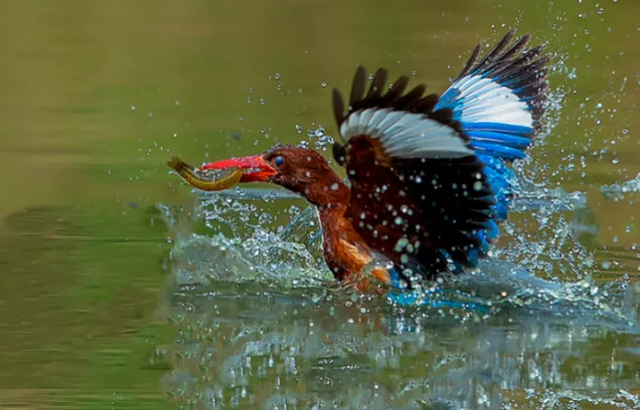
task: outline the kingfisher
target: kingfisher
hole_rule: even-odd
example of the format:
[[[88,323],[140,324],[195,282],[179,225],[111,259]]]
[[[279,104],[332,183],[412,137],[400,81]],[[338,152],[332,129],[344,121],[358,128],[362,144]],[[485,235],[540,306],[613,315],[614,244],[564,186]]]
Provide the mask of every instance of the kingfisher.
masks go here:
[[[513,161],[527,157],[527,151],[540,131],[546,103],[548,58],[542,45],[525,50],[531,34],[516,38],[510,30],[487,54],[480,58],[480,45],[476,46],[460,73],[442,94],[425,94],[426,86],[421,83],[409,89],[409,77],[402,76],[387,86],[388,71],[380,67],[370,80],[364,67],[357,67],[347,103],[337,88],[332,92],[333,111],[339,136],[331,147],[335,164],[345,168],[347,178],[343,180],[320,152],[301,146],[275,146],[262,154],[202,164],[200,171],[242,169],[241,183],[264,182],[276,184],[302,196],[317,208],[322,230],[324,260],[336,279],[364,292],[376,283],[409,290],[420,282],[431,281],[446,273],[458,274],[476,268],[480,260],[489,256],[491,246],[498,240],[500,224],[506,220],[516,189]]]

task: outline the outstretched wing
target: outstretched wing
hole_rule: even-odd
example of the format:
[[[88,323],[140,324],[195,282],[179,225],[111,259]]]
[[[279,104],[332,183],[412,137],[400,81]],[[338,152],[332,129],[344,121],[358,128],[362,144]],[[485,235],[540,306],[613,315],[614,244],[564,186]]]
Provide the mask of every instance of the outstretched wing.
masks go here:
[[[484,165],[476,156],[468,138],[462,131],[460,123],[453,119],[453,112],[450,108],[436,109],[439,98],[434,94],[423,96],[426,87],[420,85],[405,93],[408,77],[400,77],[390,89],[385,87],[387,74],[385,69],[378,70],[365,95],[366,77],[364,68],[359,67],[355,75],[347,113],[340,92],[333,90],[334,111],[344,145],[334,145],[334,155],[337,161],[346,167],[351,184],[351,198],[345,216],[373,250],[381,253],[403,268],[431,275],[451,268],[450,264],[475,265],[479,246],[483,246],[476,236],[478,231],[488,228],[493,216],[494,197],[483,170]]]
[[[514,40],[514,32],[510,30],[483,59],[478,59],[480,46],[476,47],[459,75],[441,97],[436,109],[448,108],[452,110],[454,119],[460,121],[463,132],[469,137],[471,146],[480,160],[485,164],[485,172],[496,197],[496,222],[506,220],[517,185],[517,180],[510,165],[514,160],[525,158],[527,150],[540,130],[546,102],[548,56],[543,55],[544,45],[522,52],[531,39],[529,33]],[[481,241],[488,242],[496,240],[499,232],[497,223],[493,222],[491,228],[479,234]]]
[[[516,182],[510,164],[513,160],[525,157],[525,152],[538,132],[546,98],[548,60],[542,46],[523,52],[531,36],[525,35],[510,45],[513,35],[512,31],[505,35],[487,55],[478,61],[480,46],[476,47],[459,76],[441,97],[434,94],[423,96],[427,87],[420,85],[405,93],[409,78],[401,76],[390,89],[385,89],[387,71],[379,69],[365,95],[365,69],[357,69],[346,114],[344,103],[338,91],[334,90],[334,110],[344,145],[334,145],[334,158],[346,167],[352,186],[351,200],[346,216],[371,247],[385,255],[402,267],[415,270],[416,265],[430,276],[444,270],[460,271],[462,267],[475,267],[479,258],[486,256],[489,243],[498,237],[498,222],[506,218]]]

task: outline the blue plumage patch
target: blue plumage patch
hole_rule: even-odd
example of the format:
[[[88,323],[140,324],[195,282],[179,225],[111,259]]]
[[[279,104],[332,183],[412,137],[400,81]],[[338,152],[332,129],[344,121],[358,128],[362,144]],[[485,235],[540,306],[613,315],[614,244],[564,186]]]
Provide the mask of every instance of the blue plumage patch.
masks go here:
[[[501,159],[508,160],[524,159],[526,155],[522,150],[502,145],[498,143],[489,143],[480,141],[472,140],[470,145],[475,149],[478,154],[490,155]]]
[[[516,135],[500,132],[481,130],[473,130],[467,130],[467,134],[473,141],[484,142],[489,142],[500,145],[503,145],[516,148],[523,149],[529,146],[532,141],[528,138]]]
[[[521,135],[530,135],[533,131],[531,127],[506,124],[490,122],[475,122],[471,123],[463,122],[461,127],[467,132],[475,130],[498,132],[506,134]]]

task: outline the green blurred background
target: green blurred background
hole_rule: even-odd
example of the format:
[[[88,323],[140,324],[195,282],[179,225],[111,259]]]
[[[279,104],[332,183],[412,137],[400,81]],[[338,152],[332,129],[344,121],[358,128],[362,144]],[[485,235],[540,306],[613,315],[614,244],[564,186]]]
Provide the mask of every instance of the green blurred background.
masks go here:
[[[330,135],[335,133],[330,104],[331,87],[347,89],[356,65],[388,67],[392,76],[411,74],[433,92],[444,90],[477,42],[492,43],[510,27],[534,33],[534,42],[547,42],[556,60],[551,86],[565,94],[551,134],[533,153],[542,166],[535,178],[587,193],[601,232],[595,249],[627,249],[639,241],[637,205],[603,200],[599,186],[634,178],[640,171],[637,104],[640,94],[639,1],[566,0],[336,1],[136,1],[5,0],[0,7],[0,220],[0,408],[171,408],[158,385],[172,364],[153,359],[172,342],[174,330],[158,315],[159,300],[170,275],[168,265],[169,234],[153,208],[158,203],[192,206],[192,195],[164,165],[172,154],[194,163],[263,151],[278,141],[296,143],[306,138],[306,130],[322,125]],[[265,206],[274,214],[288,203]]]

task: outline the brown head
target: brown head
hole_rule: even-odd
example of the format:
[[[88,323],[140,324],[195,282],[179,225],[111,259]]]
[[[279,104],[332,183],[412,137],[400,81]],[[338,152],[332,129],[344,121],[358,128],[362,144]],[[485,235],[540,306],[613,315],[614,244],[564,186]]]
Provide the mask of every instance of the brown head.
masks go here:
[[[199,169],[225,169],[231,167],[238,167],[245,170],[240,182],[271,182],[304,196],[310,202],[320,207],[335,206],[346,206],[349,200],[349,189],[332,169],[325,158],[317,152],[306,148],[290,146],[282,146],[273,148],[261,155],[231,159],[205,164]]]

